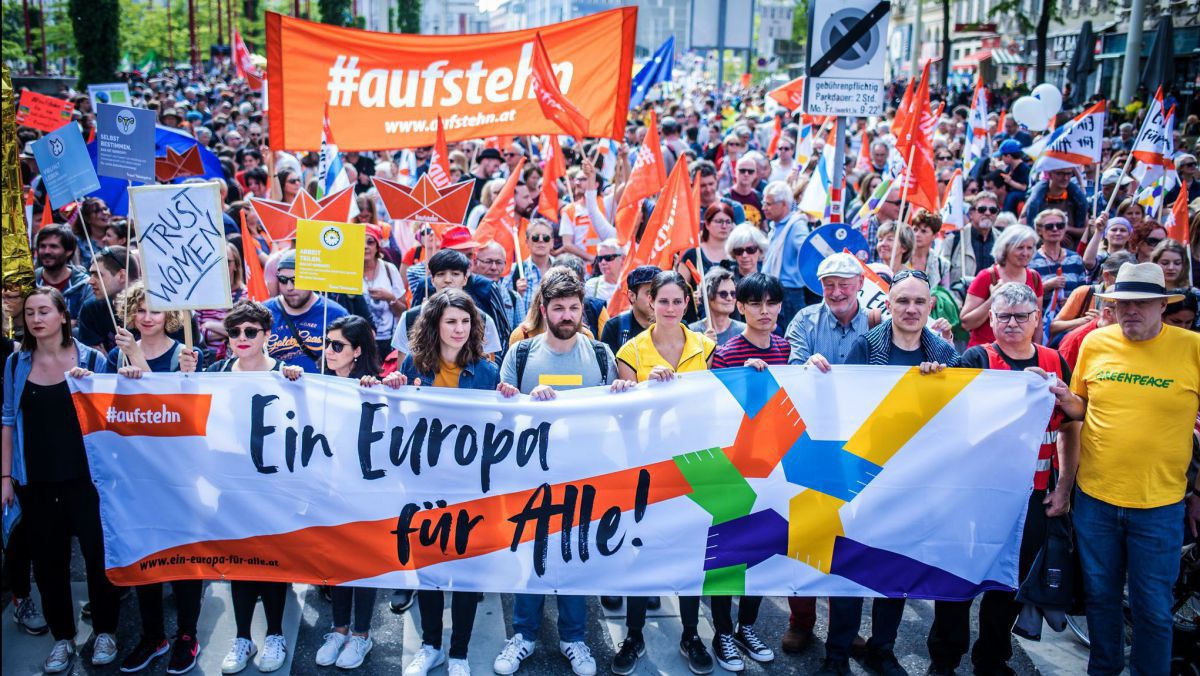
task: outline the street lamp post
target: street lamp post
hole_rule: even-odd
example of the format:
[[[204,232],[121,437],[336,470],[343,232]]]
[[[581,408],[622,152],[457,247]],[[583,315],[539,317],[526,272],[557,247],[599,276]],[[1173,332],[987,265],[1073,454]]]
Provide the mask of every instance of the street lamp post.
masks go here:
[[[1144,15],[1144,0],[1132,0],[1122,73],[1119,100],[1119,105],[1126,106],[1130,104],[1136,94],[1138,84],[1142,46]]]

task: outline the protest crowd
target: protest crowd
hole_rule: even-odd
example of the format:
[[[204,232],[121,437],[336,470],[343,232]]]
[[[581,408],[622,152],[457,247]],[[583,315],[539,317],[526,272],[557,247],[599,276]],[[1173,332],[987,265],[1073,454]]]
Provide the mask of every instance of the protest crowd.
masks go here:
[[[43,663],[46,674],[67,671],[77,657],[69,570],[73,535],[85,560],[90,617],[96,633],[89,660],[133,674],[165,659],[168,673],[185,673],[196,664],[202,581],[172,581],[179,633],[165,635],[162,584],[136,587],[141,641],[119,646],[115,634],[123,591],[106,580],[98,498],[64,375],[276,371],[292,381],[323,372],[382,389],[424,386],[487,390],[551,401],[563,389],[604,386],[618,392],[692,371],[801,364],[824,373],[846,365],[915,367],[931,375],[958,368],[1036,371],[1057,400],[1041,448],[1020,549],[1020,577],[1025,578],[1054,525],[1071,517],[1083,583],[1078,600],[1091,635],[1090,674],[1118,674],[1125,668],[1126,622],[1132,623],[1132,673],[1167,675],[1172,656],[1174,590],[1182,548],[1200,528],[1196,473],[1200,396],[1200,124],[1172,117],[1172,93],[1151,94],[1131,110],[1107,107],[1094,160],[1058,159],[1051,147],[1096,101],[1065,103],[1048,130],[1033,132],[1010,109],[1018,92],[984,83],[973,91],[944,91],[924,80],[887,85],[884,116],[851,120],[843,138],[832,121],[786,108],[764,87],[669,84],[630,107],[623,140],[517,135],[342,154],[334,161],[273,146],[262,94],[227,66],[126,77],[135,107],[155,111],[160,132],[193,139],[220,167],[181,181],[219,183],[232,308],[152,312],[136,223],[105,195],[52,205],[32,152],[19,156],[32,219],[33,291],[4,294],[3,502],[20,501],[24,517],[6,541],[5,574],[20,627],[55,639]],[[451,676],[464,676],[479,593],[450,594],[451,640],[443,645],[444,592],[338,587],[328,589],[334,623],[315,656],[316,664],[354,670],[372,651],[371,615],[377,602],[421,614],[422,646],[403,674],[421,676],[446,663]],[[324,294],[298,288],[295,242],[272,230],[261,203],[315,202],[342,188],[352,191],[351,221],[365,226],[361,293]],[[754,630],[761,597],[709,598],[716,636],[706,643],[696,631],[700,597],[681,597],[679,648],[692,672],[733,671],[815,648],[816,598],[789,597],[792,618],[780,644],[768,645]],[[979,604],[973,646],[971,601],[938,601],[928,635],[929,673],[1007,674],[1016,633],[1029,622],[1013,592],[987,591]],[[863,598],[832,598],[821,674],[850,674],[852,657],[874,674],[906,674],[892,651],[905,599],[873,598],[869,636],[860,636]],[[278,670],[290,649],[281,630],[285,582],[232,582],[237,637],[223,659],[222,673]],[[558,596],[558,647],[574,674],[633,673],[646,649],[643,626],[659,598],[604,596],[604,607],[627,606],[626,633],[609,665],[597,664],[586,641],[584,597]],[[434,223],[395,218],[379,186],[422,180],[444,187],[473,180],[459,222]],[[510,639],[493,661],[496,674],[514,674],[535,650],[545,597],[518,594]],[[849,230],[845,245],[815,257],[804,246],[820,227]],[[94,135],[95,114],[88,96],[70,92],[82,137]],[[1158,155],[1139,145],[1156,115],[1167,139]],[[832,186],[825,167],[840,143],[845,186]],[[262,646],[249,638],[259,600],[269,626]],[[656,213],[680,198],[694,208],[669,220]],[[19,126],[18,148],[36,142],[43,132]],[[31,596],[31,571],[42,605]]]

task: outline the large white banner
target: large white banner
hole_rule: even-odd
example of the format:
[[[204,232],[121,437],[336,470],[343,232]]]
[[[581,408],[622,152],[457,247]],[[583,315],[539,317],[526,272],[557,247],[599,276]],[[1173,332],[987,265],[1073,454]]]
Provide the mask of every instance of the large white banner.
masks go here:
[[[185,578],[255,579],[410,588],[598,594],[904,595],[928,598],[968,598],[985,589],[1015,587],[1020,536],[1040,443],[1053,403],[1043,380],[1027,373],[953,369],[929,377],[904,368],[835,367],[830,375],[796,366],[684,374],[674,382],[645,384],[620,395],[596,388],[566,392],[550,403],[486,392],[413,387],[364,389],[349,380],[309,375],[292,384],[276,374],[148,375],[141,380],[99,375],[71,382],[101,505],[109,577],[121,585]]]

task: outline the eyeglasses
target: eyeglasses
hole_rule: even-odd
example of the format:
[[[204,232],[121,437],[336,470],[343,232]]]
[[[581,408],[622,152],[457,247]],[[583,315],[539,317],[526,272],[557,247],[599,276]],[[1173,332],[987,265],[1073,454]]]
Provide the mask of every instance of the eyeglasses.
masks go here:
[[[277,282],[282,286],[295,285],[295,278],[293,277],[277,276]]]
[[[739,174],[753,174],[757,173],[757,169],[749,168],[741,168],[737,170]]]
[[[623,255],[618,253],[612,253],[614,254],[609,254],[597,255],[594,260],[598,263],[603,262],[612,262]]]
[[[512,152],[506,152],[501,154],[505,157],[518,157],[521,155],[520,154]]]
[[[247,340],[254,340],[262,333],[262,329],[258,327],[248,327],[243,330],[241,327],[232,327],[226,331],[230,338],[237,339],[244,335]]]
[[[488,266],[501,266],[504,264],[504,260],[500,258],[491,259],[481,258],[476,257],[476,261],[479,265]]]
[[[714,218],[710,221],[710,225],[733,225],[732,219],[726,218]]]
[[[1196,167],[1198,165],[1194,162],[1185,163],[1176,165],[1176,169],[1188,169]]]
[[[753,255],[759,253],[759,248],[756,246],[750,246],[748,247],[742,247],[734,248],[730,251],[734,257],[739,257],[743,255]]]
[[[904,269],[894,275],[892,281],[893,286],[910,277],[915,278],[929,285],[931,281],[925,272],[918,270]]]
[[[732,147],[744,147],[745,145],[743,142],[730,140],[732,141],[726,141],[726,145]]]
[[[736,297],[736,291],[723,290],[719,290],[715,292],[715,296],[724,300],[734,300]]]
[[[995,214],[999,213],[999,207],[975,206],[974,210],[982,214]]]
[[[344,342],[331,339],[326,339],[326,345],[334,354],[339,354],[350,345]]]
[[[1067,223],[1064,221],[1059,221],[1055,222],[1046,222],[1041,224],[1040,227],[1044,229],[1051,230],[1063,230],[1067,227]]]
[[[529,235],[529,240],[534,243],[549,243],[553,239],[551,235]]]
[[[1007,324],[1011,320],[1015,320],[1017,324],[1026,324],[1037,312],[1024,312],[1022,313],[997,313],[993,315],[1001,325]]]
[[[902,200],[885,200],[886,203],[892,205],[899,206],[902,204]]]

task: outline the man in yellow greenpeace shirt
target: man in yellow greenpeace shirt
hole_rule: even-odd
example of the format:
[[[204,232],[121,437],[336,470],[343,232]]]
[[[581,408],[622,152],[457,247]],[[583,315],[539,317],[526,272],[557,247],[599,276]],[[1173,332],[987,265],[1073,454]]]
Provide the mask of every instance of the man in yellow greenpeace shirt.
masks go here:
[[[1185,515],[1194,536],[1200,523],[1200,497],[1187,486],[1186,472],[1191,459],[1192,437],[1200,401],[1200,335],[1162,324],[1165,306],[1184,297],[1166,293],[1162,269],[1155,263],[1126,264],[1119,270],[1114,288],[1098,297],[1114,302],[1118,325],[1097,329],[1084,339],[1070,388],[1056,381],[1050,386],[1065,413],[1083,421],[1074,520],[1085,583],[1087,615],[1091,645],[1088,674],[1119,674],[1124,667],[1122,592],[1128,578],[1134,630],[1130,670],[1138,674],[1167,674],[1170,670],[1172,631],[1172,588],[1178,574]]]

